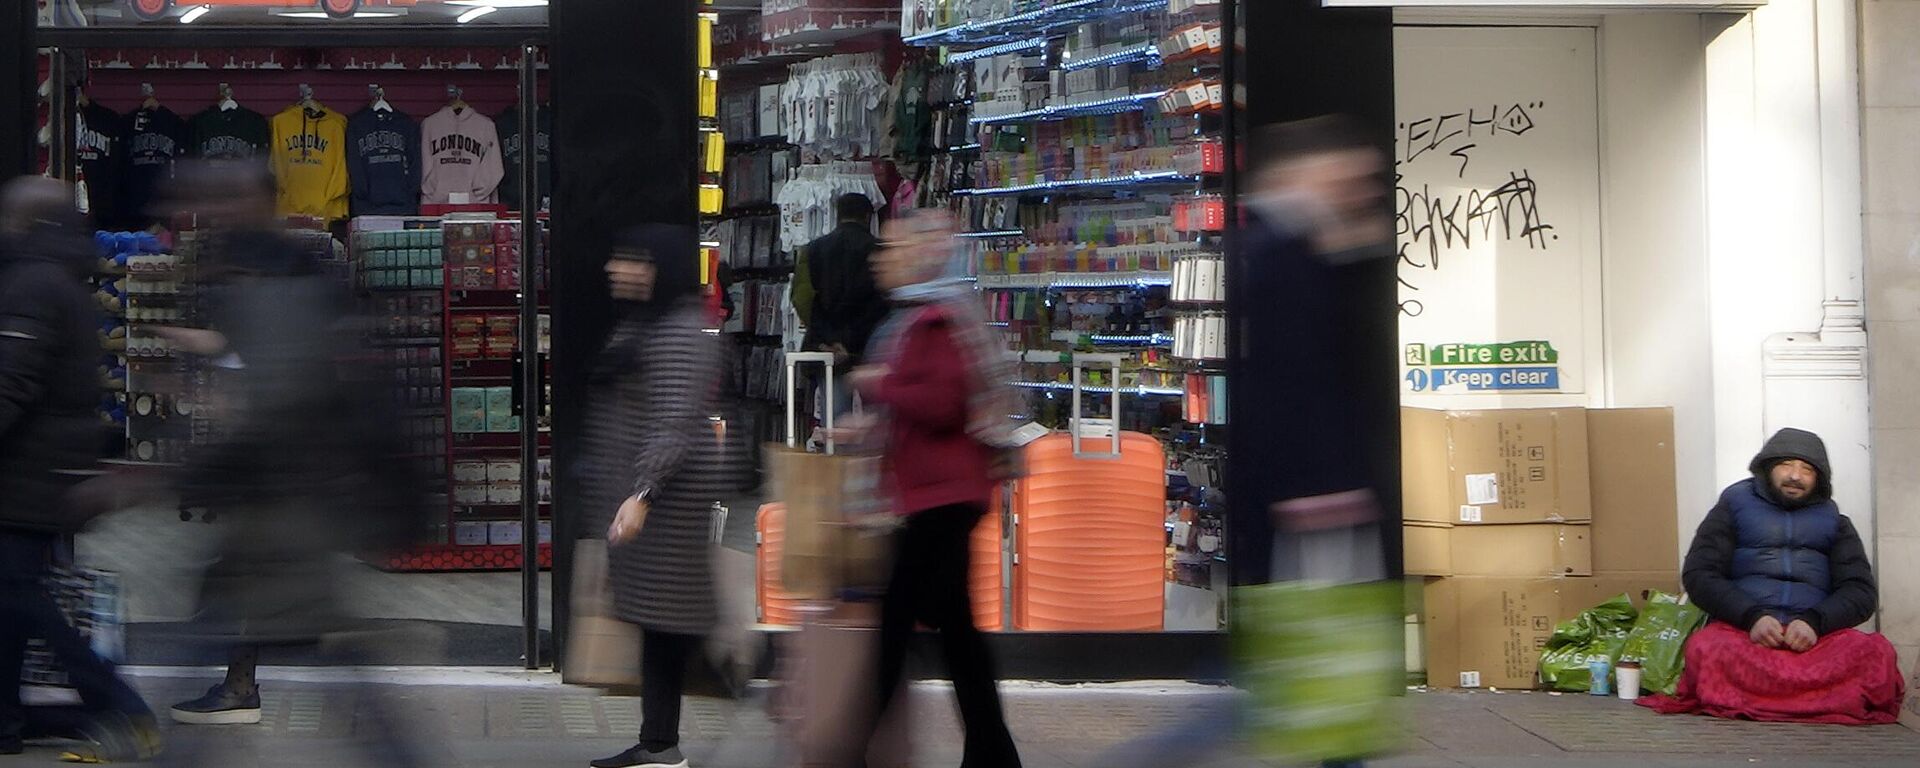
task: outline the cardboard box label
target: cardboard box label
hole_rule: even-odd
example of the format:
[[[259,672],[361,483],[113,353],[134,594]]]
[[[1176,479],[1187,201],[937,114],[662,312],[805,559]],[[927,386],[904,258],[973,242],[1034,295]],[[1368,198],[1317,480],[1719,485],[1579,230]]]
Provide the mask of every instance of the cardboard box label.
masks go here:
[[[1460,515],[1459,520],[1463,523],[1479,523],[1483,521],[1483,513],[1481,507],[1473,505],[1462,505],[1460,508]]]
[[[1468,474],[1464,479],[1466,492],[1467,504],[1476,506],[1500,504],[1499,477],[1498,473]]]

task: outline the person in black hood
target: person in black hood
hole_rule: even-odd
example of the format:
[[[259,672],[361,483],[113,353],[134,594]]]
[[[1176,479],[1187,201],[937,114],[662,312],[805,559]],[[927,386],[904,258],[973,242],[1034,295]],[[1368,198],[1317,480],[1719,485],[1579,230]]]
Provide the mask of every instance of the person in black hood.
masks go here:
[[[1823,441],[1811,432],[1789,428],[1776,433],[1750,463],[1751,476],[1728,487],[1698,529],[1683,567],[1683,581],[1692,600],[1715,618],[1749,632],[1754,644],[1805,652],[1828,633],[1862,624],[1877,610],[1877,587],[1865,547],[1853,525],[1832,501],[1832,472]]]
[[[1751,475],[1726,488],[1700,525],[1685,560],[1682,577],[1688,595],[1712,620],[1687,639],[1684,668],[1675,695],[1649,697],[1645,705],[1665,713],[1698,713],[1743,719],[1864,724],[1893,722],[1899,716],[1903,684],[1894,647],[1883,635],[1852,629],[1872,618],[1879,599],[1873,569],[1860,534],[1832,500],[1833,470],[1823,441],[1811,432],[1789,428],[1775,433],[1748,466]]]
[[[697,234],[691,227],[652,223],[621,232],[606,267],[610,291],[621,314],[590,376],[590,419],[583,436],[581,499],[590,531],[605,531],[613,615],[642,629],[642,726],[637,743],[623,752],[591,762],[592,768],[685,768],[687,761],[679,749],[680,715],[688,668],[706,658],[702,651],[719,618],[709,546],[714,504],[729,493],[729,454],[708,417],[716,412],[720,354],[717,337],[704,331],[713,322],[699,295]]]
[[[116,673],[113,664],[97,655],[57,607],[45,583],[65,547],[65,538],[86,523],[86,514],[69,500],[70,492],[100,458],[101,424],[95,410],[101,398],[97,373],[99,312],[83,281],[95,260],[72,187],[52,180],[28,178],[11,181],[0,194],[0,683],[0,749],[0,754],[19,754],[24,717],[18,685],[29,638],[44,640],[101,726],[98,756],[114,760],[149,757],[159,748],[158,733],[146,704]]]

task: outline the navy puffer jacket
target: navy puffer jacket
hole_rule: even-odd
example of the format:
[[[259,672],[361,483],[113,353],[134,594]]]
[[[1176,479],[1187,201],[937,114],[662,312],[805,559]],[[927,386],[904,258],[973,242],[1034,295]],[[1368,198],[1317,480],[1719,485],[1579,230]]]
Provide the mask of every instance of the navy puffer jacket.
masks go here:
[[[1877,609],[1877,586],[1861,539],[1850,521],[1832,500],[1831,469],[1823,443],[1813,433],[1787,428],[1776,434],[1750,464],[1753,477],[1741,480],[1725,490],[1696,533],[1684,565],[1683,582],[1692,600],[1717,619],[1747,630],[1763,616],[1772,616],[1784,623],[1804,619],[1820,635],[1864,623]],[[1815,468],[1819,476],[1814,492],[1796,503],[1781,498],[1771,485],[1770,472],[1777,463],[1790,459],[1804,460]]]

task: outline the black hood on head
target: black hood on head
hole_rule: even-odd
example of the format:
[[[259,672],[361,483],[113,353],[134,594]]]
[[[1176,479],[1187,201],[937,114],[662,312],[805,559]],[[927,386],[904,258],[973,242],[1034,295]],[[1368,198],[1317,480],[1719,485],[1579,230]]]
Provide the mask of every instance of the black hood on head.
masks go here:
[[[691,227],[667,224],[642,224],[621,231],[614,237],[612,259],[645,260],[654,264],[656,277],[652,300],[645,302],[617,302],[626,305],[628,313],[636,312],[648,316],[657,316],[675,307],[683,297],[696,294],[700,288],[698,233]]]
[[[1774,434],[1752,461],[1749,468],[1761,488],[1770,498],[1784,506],[1805,506],[1830,499],[1832,495],[1832,471],[1826,448],[1821,438],[1814,433],[1794,428],[1785,428]],[[1787,459],[1798,459],[1811,464],[1817,472],[1817,483],[1812,495],[1800,504],[1788,505],[1778,498],[1769,475],[1774,465]]]

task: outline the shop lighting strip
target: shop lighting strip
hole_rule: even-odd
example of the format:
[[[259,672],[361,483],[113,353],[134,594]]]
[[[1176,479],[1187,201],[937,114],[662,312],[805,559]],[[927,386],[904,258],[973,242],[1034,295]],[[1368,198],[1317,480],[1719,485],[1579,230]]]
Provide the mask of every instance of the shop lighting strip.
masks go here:
[[[1183,397],[1186,391],[1180,389],[1149,387],[1123,387],[1118,390],[1118,394],[1148,397]],[[1017,381],[1012,383],[1015,387],[1060,392],[1070,392],[1074,388],[1072,384],[1057,382],[1023,382]],[[1084,385],[1080,388],[1083,392],[1095,394],[1110,394],[1115,392],[1115,388],[1092,385]]]
[[[1104,116],[1144,110],[1148,105],[1165,95],[1165,91],[1148,94],[1130,94],[1125,96],[1073,104],[1052,106],[1004,115],[970,118],[970,123],[976,126],[1038,121],[1052,121],[1080,117]]]
[[[1165,0],[1073,0],[998,19],[975,21],[904,38],[906,44],[919,46],[977,45],[999,43],[1012,38],[1033,37],[1044,38],[1061,29],[1116,16],[1166,7]]]
[[[1169,346],[1174,342],[1171,335],[1158,333],[1141,335],[1120,335],[1094,334],[1089,337],[1092,342],[1097,345],[1124,346]]]
[[[1123,176],[1092,179],[1066,180],[993,188],[956,189],[950,193],[955,196],[973,196],[977,197],[1015,195],[1043,192],[1060,192],[1087,189],[1121,189],[1137,186],[1178,185],[1194,184],[1200,182],[1200,177],[1181,173],[1177,171],[1161,171],[1160,172],[1134,173]]]
[[[955,237],[967,239],[987,239],[1007,237],[1026,237],[1026,231],[1018,229],[1009,229],[1007,230],[999,230],[957,233]]]
[[[1060,68],[1064,71],[1075,71],[1084,69],[1145,61],[1157,61],[1162,57],[1156,44],[1148,43],[1108,54],[1081,59],[1068,59],[1063,61]]]
[[[963,63],[991,57],[1044,49],[1050,41],[1046,37],[1036,37],[953,54],[948,57],[948,62],[954,64]]]
[[[1073,273],[1055,272],[1014,275],[989,275],[981,277],[979,284],[982,289],[1082,289],[1105,288],[1138,288],[1172,286],[1173,278],[1171,272],[1151,271],[1126,271],[1101,273]]]

